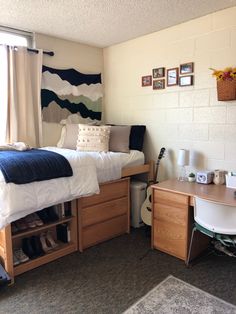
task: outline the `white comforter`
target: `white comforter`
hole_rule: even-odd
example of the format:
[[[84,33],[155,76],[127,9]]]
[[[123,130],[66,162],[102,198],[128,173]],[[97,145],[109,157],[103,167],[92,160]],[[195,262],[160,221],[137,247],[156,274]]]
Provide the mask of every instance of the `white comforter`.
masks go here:
[[[67,158],[73,170],[73,177],[60,178],[26,184],[19,185],[12,183],[7,184],[0,170],[0,229],[4,227],[8,224],[31,213],[49,206],[74,199],[79,197],[93,194],[99,192],[99,187],[97,177],[96,163],[92,157],[88,155],[79,153],[73,150],[63,149],[52,147],[42,148],[59,153]]]
[[[123,153],[103,152],[79,152],[72,150],[53,147],[44,147],[43,149],[53,151],[62,155],[67,158],[73,170],[73,177],[60,178],[20,185],[12,183],[7,184],[0,170],[0,229],[4,227],[9,223],[25,216],[40,209],[81,197],[99,193],[99,183],[120,179],[122,167],[144,163],[144,157],[143,153],[131,150],[130,154]]]

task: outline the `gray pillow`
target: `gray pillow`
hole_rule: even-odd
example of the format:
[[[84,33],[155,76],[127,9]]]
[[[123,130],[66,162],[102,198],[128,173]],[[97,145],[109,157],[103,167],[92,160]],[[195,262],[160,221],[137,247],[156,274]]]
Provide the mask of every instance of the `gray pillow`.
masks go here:
[[[130,134],[131,126],[111,126],[110,132],[109,151],[118,152],[130,153],[129,146],[129,138]]]

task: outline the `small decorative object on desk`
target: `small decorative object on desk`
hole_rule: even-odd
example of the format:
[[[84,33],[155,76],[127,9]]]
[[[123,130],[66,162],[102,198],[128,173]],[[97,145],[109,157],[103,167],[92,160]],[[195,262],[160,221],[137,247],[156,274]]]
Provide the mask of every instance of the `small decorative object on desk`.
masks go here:
[[[189,151],[184,149],[180,149],[178,154],[178,158],[177,163],[179,167],[179,173],[178,180],[181,181],[185,181],[187,180],[186,176],[186,172],[185,167],[186,166],[189,164]]]
[[[214,176],[213,180],[214,184],[218,185],[225,184],[225,171],[223,170],[215,170],[214,172]]]
[[[212,183],[214,174],[212,171],[200,171],[202,172],[197,172],[196,181],[197,183],[208,184]]]
[[[191,172],[188,176],[188,181],[191,182],[195,182],[195,174]]]
[[[226,179],[226,187],[229,188],[236,189],[236,172],[227,172],[229,173],[225,175]]]
[[[218,99],[219,101],[223,101],[236,100],[236,67],[234,68],[228,67],[230,68],[226,68],[223,70],[216,70],[212,68],[209,69],[213,70],[213,74],[212,75],[216,77],[217,83],[217,89]]]

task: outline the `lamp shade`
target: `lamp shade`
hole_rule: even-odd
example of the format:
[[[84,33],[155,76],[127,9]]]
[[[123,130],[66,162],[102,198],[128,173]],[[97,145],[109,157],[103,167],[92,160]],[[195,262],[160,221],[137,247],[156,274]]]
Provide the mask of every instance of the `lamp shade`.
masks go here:
[[[189,164],[189,153],[188,151],[184,149],[180,149],[178,155],[178,159],[177,164],[180,166],[185,166]]]

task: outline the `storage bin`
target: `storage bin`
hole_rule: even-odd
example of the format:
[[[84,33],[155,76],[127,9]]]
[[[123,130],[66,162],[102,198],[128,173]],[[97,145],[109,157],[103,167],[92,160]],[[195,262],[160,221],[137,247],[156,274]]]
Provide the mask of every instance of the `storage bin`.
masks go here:
[[[141,216],[141,208],[145,200],[146,194],[147,183],[140,181],[132,180],[130,185],[131,195],[131,226],[135,228],[139,228],[139,227],[143,226],[143,224]]]
[[[227,188],[231,188],[236,189],[236,176],[232,176],[226,175],[226,186]]]
[[[217,89],[218,101],[224,101],[235,100],[236,98],[236,80],[231,80],[233,81],[227,80],[219,80],[221,81],[217,81]]]

